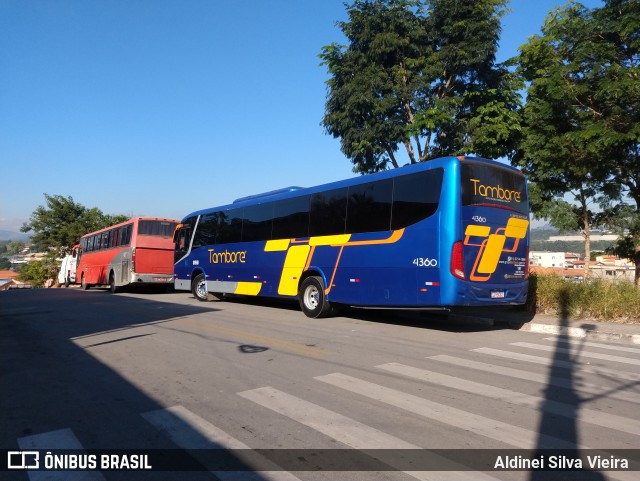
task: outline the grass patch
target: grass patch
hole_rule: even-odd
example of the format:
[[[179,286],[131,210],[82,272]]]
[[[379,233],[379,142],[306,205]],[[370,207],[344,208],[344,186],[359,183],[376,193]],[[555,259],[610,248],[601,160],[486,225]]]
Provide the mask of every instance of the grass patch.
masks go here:
[[[532,274],[530,278],[527,308],[530,312],[551,313],[569,317],[629,323],[640,323],[640,288],[636,288],[632,282],[614,282],[598,279],[594,279],[586,283],[578,283],[566,280],[558,275],[538,275]]]

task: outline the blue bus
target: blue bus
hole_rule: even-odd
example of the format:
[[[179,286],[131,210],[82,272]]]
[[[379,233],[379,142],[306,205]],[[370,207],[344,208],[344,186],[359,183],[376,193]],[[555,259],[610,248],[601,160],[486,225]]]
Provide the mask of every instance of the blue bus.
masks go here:
[[[189,291],[201,302],[236,295],[297,299],[303,312],[310,318],[327,316],[339,305],[378,308],[416,309],[449,308],[455,306],[519,305],[526,301],[528,280],[529,214],[526,180],[519,170],[495,161],[469,157],[446,157],[404,167],[309,188],[292,187],[238,199],[230,204],[194,212],[186,216],[175,229],[175,289]]]

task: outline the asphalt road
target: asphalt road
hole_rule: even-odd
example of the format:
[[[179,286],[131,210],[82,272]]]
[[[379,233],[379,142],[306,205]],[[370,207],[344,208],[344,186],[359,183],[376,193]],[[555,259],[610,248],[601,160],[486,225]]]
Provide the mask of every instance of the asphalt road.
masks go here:
[[[353,311],[342,317],[315,320],[306,318],[295,306],[250,301],[198,302],[189,293],[128,293],[113,295],[104,290],[51,289],[0,293],[0,449],[164,450],[225,449],[234,456],[248,454],[260,474],[220,470],[176,472],[110,470],[78,472],[16,470],[0,472],[0,479],[28,480],[293,479],[482,479],[547,480],[550,474],[524,470],[456,471],[456,465],[470,465],[500,455],[532,459],[555,454],[573,453],[575,449],[604,449],[618,459],[630,456],[632,467],[640,445],[640,349],[613,343],[598,343],[490,327],[469,317],[451,320],[391,312]],[[559,479],[640,479],[640,472],[594,470],[556,473]],[[413,464],[402,453],[436,456],[429,462]],[[374,449],[390,470],[365,463]],[[196,460],[209,451],[187,451]]]

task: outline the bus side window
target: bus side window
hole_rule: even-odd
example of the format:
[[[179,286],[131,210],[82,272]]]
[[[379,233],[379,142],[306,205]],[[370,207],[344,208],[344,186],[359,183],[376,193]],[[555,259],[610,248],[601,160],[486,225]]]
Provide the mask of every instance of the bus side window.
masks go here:
[[[349,194],[347,212],[347,233],[377,232],[390,230],[392,203],[393,179],[384,180],[357,185],[349,187]]]
[[[216,212],[208,214],[201,217],[199,221],[193,243],[193,247],[194,249],[208,245],[216,244],[216,240],[218,229],[219,218],[222,213]],[[190,224],[195,226],[195,220]],[[190,228],[188,232],[191,232]],[[188,243],[188,240],[184,241]]]
[[[310,236],[320,236],[341,234],[345,234],[348,187],[322,192],[312,195],[311,201],[309,233]]]
[[[409,226],[434,214],[438,209],[443,177],[443,169],[438,168],[413,175],[403,175],[394,179],[392,214],[392,229],[397,229]]]
[[[242,242],[270,240],[272,233],[273,213],[274,207],[272,202],[267,204],[262,204],[245,208],[244,210],[242,230]]]
[[[125,246],[129,245],[131,238],[131,230],[132,226],[133,225],[129,224],[127,225],[122,227],[121,230],[121,246]]]
[[[272,239],[299,238],[309,237],[309,214],[310,196],[301,196],[276,202],[274,206],[274,215],[272,227]]]
[[[242,233],[242,224],[243,208],[237,208],[235,209],[230,209],[224,212],[220,212],[216,243],[222,244],[227,243],[235,243],[241,241]]]

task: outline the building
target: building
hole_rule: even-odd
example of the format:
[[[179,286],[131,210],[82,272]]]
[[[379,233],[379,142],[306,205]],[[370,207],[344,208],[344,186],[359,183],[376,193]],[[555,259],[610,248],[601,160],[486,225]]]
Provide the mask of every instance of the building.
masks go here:
[[[591,276],[594,278],[599,278],[615,280],[626,280],[633,281],[635,273],[635,265],[630,259],[621,259],[613,255],[602,255],[596,257],[596,261],[591,264]]]
[[[586,238],[582,235],[560,235],[556,236],[549,236],[548,242],[562,241],[569,242],[584,242]],[[603,241],[617,241],[620,235],[614,234],[590,234],[590,242]]]
[[[580,255],[573,253],[554,252],[542,251],[531,251],[529,261],[531,271],[540,274],[555,274],[568,279],[579,280],[583,279],[586,261],[580,259]],[[613,255],[601,255],[596,257],[596,261],[589,261],[589,278],[595,278],[613,280],[626,280],[633,281],[635,272],[635,264],[628,259],[621,259]]]
[[[560,268],[564,268],[566,260],[565,253],[561,252],[537,251],[530,251],[529,258],[529,264],[531,267]]]
[[[0,270],[0,291],[5,291],[10,289],[23,288],[30,288],[31,286],[23,282],[17,280],[18,273],[13,271],[5,270]]]

